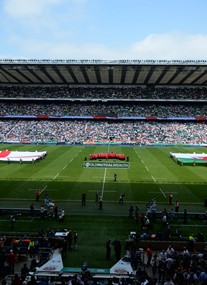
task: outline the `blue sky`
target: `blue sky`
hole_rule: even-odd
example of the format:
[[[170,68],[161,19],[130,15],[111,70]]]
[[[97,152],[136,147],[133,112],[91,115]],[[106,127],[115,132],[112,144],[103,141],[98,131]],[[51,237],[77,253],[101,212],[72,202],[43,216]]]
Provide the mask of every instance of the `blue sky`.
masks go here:
[[[207,0],[84,0],[0,0],[0,58],[24,59],[101,59],[106,60],[129,59],[192,60],[207,59]]]

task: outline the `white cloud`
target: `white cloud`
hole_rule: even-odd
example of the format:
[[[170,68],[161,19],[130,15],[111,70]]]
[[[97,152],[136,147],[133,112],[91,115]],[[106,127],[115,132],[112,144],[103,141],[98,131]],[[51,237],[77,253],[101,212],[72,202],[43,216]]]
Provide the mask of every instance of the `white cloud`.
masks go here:
[[[200,34],[194,35],[188,35],[177,33],[171,34],[156,34],[150,35],[141,41],[137,42],[133,44],[129,52],[131,57],[150,59],[207,59],[206,49],[207,51],[207,35]]]
[[[190,59],[194,60],[201,59],[207,59],[206,51],[207,49],[207,35],[201,35],[165,34],[159,34],[155,35],[150,35],[144,39],[130,46],[124,50],[119,46],[111,48],[109,45],[92,43],[86,43],[80,44],[72,43],[54,43],[53,45],[49,45],[47,50],[50,57],[55,58],[65,58],[106,59],[164,59],[168,60],[177,59]]]
[[[5,11],[9,16],[17,18],[28,17],[40,16],[52,6],[54,6],[62,3],[65,0],[4,0],[4,9]]]
[[[120,45],[112,48],[110,45],[105,43],[103,38],[103,43],[99,44],[95,42],[88,42],[78,43],[78,42],[65,39],[61,41],[49,40],[44,39],[40,40],[31,38],[23,38],[16,36],[13,39],[13,43],[20,54],[16,56],[16,58],[23,57],[27,58],[56,59],[135,59],[152,59],[174,60],[178,59],[183,60],[187,59],[190,60],[198,60],[200,59],[207,60],[206,49],[207,51],[207,35],[198,34],[196,35],[172,34],[154,34],[148,36],[142,40],[128,46],[128,48],[123,49]]]
[[[59,43],[37,42],[28,41],[26,42],[22,42],[21,45],[22,54],[25,54],[25,57],[35,58],[58,59],[109,59],[113,59],[117,53],[116,50],[114,53],[106,47],[104,45],[100,45],[92,43],[85,43],[81,44],[71,43]]]

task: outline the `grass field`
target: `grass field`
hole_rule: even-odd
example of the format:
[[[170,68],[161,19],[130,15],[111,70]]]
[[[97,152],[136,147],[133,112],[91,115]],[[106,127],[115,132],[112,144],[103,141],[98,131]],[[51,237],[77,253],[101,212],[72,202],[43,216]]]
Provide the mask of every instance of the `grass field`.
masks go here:
[[[155,196],[159,203],[165,203],[169,192],[174,192],[174,200],[179,199],[180,203],[189,203],[193,205],[202,204],[207,195],[207,168],[204,166],[191,167],[193,166],[178,166],[169,156],[170,151],[177,152],[193,152],[202,153],[204,149],[175,148],[127,147],[112,147],[57,146],[15,145],[1,145],[0,150],[29,150],[48,151],[48,156],[43,160],[34,164],[26,163],[25,164],[0,162],[0,179],[1,183],[0,198],[2,199],[23,200],[34,199],[35,189],[39,188],[43,195],[46,191],[55,201],[76,201],[81,199],[81,194],[83,191],[87,192],[87,200],[94,201],[96,192],[102,193],[104,203],[109,203],[117,202],[120,193],[123,192],[126,194],[125,200],[131,203],[146,202]],[[88,158],[91,153],[110,152],[123,153],[129,157],[130,165],[129,169],[82,168],[84,157]],[[115,171],[117,174],[117,181],[115,184],[113,179]]]
[[[207,166],[179,166],[169,155],[171,151],[184,153],[189,152],[202,153],[206,150],[202,148],[134,147],[108,146],[69,146],[29,145],[1,145],[0,150],[43,151],[49,152],[46,158],[34,164],[30,163],[12,163],[0,162],[0,207],[28,207],[33,201],[35,208],[39,208],[41,203],[35,202],[35,190],[40,188],[42,201],[46,192],[58,206],[65,209],[66,217],[64,227],[78,230],[80,234],[80,249],[79,253],[71,252],[66,262],[72,266],[81,266],[81,263],[87,259],[91,260],[91,266],[103,267],[112,265],[114,261],[105,261],[105,241],[109,238],[115,239],[119,237],[122,242],[127,238],[129,231],[137,229],[134,221],[128,219],[128,205],[138,205],[141,211],[145,211],[145,205],[155,196],[158,210],[169,209],[168,196],[169,191],[173,193],[173,204],[177,198],[180,202],[180,210],[205,212],[204,201],[207,196]],[[88,168],[83,167],[84,160],[92,153],[113,152],[124,154],[129,157],[130,169]],[[18,232],[36,232],[42,225],[45,229],[50,226],[57,228],[57,223],[51,218],[41,221],[24,218],[17,218]],[[11,232],[8,221],[9,217],[1,217],[0,224],[0,233]],[[103,209],[99,210],[95,202],[95,196],[98,191],[103,197]],[[81,207],[81,196],[83,192],[87,193],[86,207]],[[123,206],[118,204],[119,194],[125,192],[125,201]],[[198,226],[193,220],[188,230]],[[117,173],[117,182],[114,182],[114,173]],[[204,232],[204,226],[201,222],[200,226]]]

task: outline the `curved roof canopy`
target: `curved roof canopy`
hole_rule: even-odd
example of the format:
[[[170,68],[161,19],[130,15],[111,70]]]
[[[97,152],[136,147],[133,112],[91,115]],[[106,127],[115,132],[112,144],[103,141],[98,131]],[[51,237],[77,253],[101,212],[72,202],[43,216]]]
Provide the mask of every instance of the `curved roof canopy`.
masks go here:
[[[93,60],[18,60],[6,59],[4,60],[0,60],[0,84],[58,84],[81,85],[153,85],[184,86],[188,85],[193,86],[205,86],[207,83],[207,61],[203,60],[194,61],[190,60],[183,61],[179,60]]]

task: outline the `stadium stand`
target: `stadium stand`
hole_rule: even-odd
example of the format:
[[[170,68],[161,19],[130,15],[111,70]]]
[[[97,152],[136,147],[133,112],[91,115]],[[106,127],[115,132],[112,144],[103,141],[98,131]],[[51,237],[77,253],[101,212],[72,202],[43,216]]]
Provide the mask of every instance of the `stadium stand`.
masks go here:
[[[0,143],[22,143],[87,144],[100,142],[141,145],[172,145],[207,146],[207,128],[206,124],[207,112],[206,62],[167,62],[129,61],[119,62],[113,61],[109,63],[84,61],[50,62],[32,61],[0,62],[1,71],[0,76]],[[168,277],[173,280],[175,284],[207,284],[207,258],[206,243],[200,243],[195,252],[194,241],[170,243],[175,249],[173,253],[166,252],[170,241],[157,242],[156,246],[154,240],[148,242],[144,239],[139,241],[138,248],[152,246],[155,251],[150,266],[147,270],[145,260],[140,260],[140,250],[137,250],[137,241],[132,240],[127,246],[129,253],[128,259],[133,266],[135,275],[122,276],[100,275],[92,274],[86,266],[79,271],[79,275],[74,272],[65,274],[59,272],[57,275],[35,276],[36,281],[32,282],[31,274],[29,279],[23,278],[20,283],[25,284],[50,284],[121,284],[146,284],[146,280],[151,284],[163,284]],[[1,276],[4,284],[14,284],[13,277],[8,270],[7,258],[11,250],[16,251],[19,257],[27,258],[30,253],[24,239],[18,247],[15,241],[21,237],[14,237],[1,240]],[[40,262],[39,266],[48,260],[54,248],[54,233],[49,232],[47,237],[41,236],[32,238],[37,242],[38,250],[34,255],[38,257]],[[0,209],[1,214],[18,214],[23,211],[29,214],[29,209],[6,209]],[[188,213],[196,218],[203,213]],[[57,244],[55,238],[55,247],[63,248],[62,244]],[[158,218],[162,218],[162,213],[156,213]],[[158,255],[158,262],[155,261],[155,254]],[[62,243],[64,239],[57,239]],[[189,247],[189,253],[185,248]],[[151,272],[151,266],[155,271]]]

